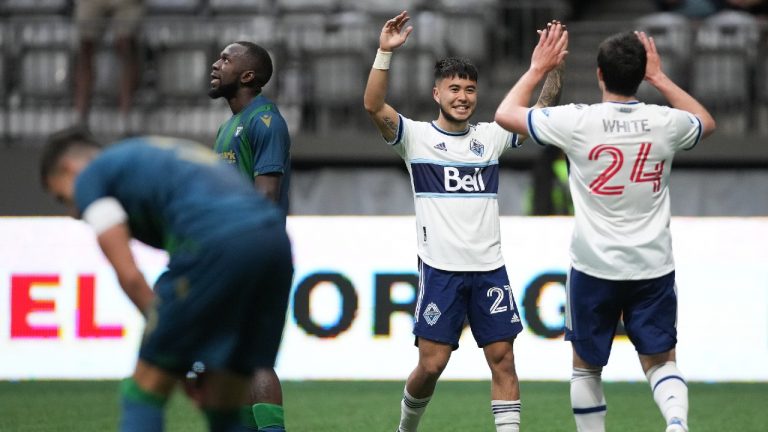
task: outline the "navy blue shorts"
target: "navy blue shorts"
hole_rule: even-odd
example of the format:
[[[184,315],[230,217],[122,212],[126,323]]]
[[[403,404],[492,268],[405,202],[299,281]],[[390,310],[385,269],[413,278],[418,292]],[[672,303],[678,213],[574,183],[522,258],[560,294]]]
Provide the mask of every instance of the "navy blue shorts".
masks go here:
[[[584,361],[595,366],[606,366],[618,323],[622,319],[629,338],[639,354],[649,355],[663,353],[675,347],[677,341],[676,337],[677,301],[674,271],[668,274],[654,279],[617,281],[597,278],[571,268],[566,288],[567,294],[566,330],[565,339],[571,341],[575,350]]]
[[[490,271],[466,272],[456,272],[440,270],[430,266],[419,260],[419,291],[415,313],[414,335],[420,338],[451,345],[454,349],[458,348],[458,342],[466,320],[468,320],[473,335],[480,348],[491,343],[512,338],[522,331],[521,318],[512,293],[505,267]]]
[[[273,367],[281,339],[293,272],[290,244],[282,224],[239,233],[217,242],[209,242],[194,253],[180,252],[171,257],[167,271],[160,276],[155,287],[157,300],[148,317],[139,357],[148,362],[172,373],[182,374],[189,370],[194,361],[202,361],[208,370],[225,370],[249,376],[256,367]]]

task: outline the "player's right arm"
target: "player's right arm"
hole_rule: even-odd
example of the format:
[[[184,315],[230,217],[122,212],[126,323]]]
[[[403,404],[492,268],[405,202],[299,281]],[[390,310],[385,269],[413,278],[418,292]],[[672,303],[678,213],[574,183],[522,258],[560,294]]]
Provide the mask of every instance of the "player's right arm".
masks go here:
[[[366,86],[364,96],[364,107],[385,139],[390,142],[396,138],[399,125],[399,113],[385,101],[388,83],[388,77],[389,61],[393,51],[404,44],[413,29],[411,26],[405,27],[410,18],[406,10],[397,16],[387,21],[381,31],[379,49]]]
[[[128,215],[120,202],[115,198],[104,194],[97,185],[104,182],[93,181],[79,189],[79,208],[83,208],[82,215],[82,220],[92,227],[97,237],[97,241],[103,253],[114,269],[121,287],[129,298],[142,313],[146,313],[154,298],[154,293],[137,266],[130,248],[130,242],[132,238],[128,224]],[[82,176],[91,176],[95,175],[93,170],[82,174]],[[93,178],[85,177],[86,181]]]
[[[661,93],[673,108],[679,109],[690,113],[694,115],[700,120],[702,128],[702,139],[712,134],[716,128],[716,124],[714,119],[707,109],[688,93],[677,85],[662,71],[660,58],[656,48],[655,43],[652,37],[648,37],[644,32],[635,32],[637,36],[644,46],[646,51],[647,59],[645,79]]]

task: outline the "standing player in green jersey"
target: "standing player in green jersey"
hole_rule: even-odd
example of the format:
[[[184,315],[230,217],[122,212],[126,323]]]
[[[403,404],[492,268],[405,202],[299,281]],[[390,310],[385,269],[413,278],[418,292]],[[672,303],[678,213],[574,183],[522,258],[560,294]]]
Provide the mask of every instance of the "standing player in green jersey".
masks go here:
[[[224,48],[219,58],[212,66],[211,81],[208,95],[213,98],[226,98],[233,116],[219,127],[214,148],[221,158],[230,163],[236,165],[240,172],[255,183],[256,188],[280,206],[287,215],[290,172],[290,139],[286,123],[275,103],[262,95],[262,89],[271,78],[273,71],[272,61],[268,52],[263,48],[251,42],[240,41],[231,44]]]
[[[286,123],[275,103],[262,95],[262,89],[272,76],[273,68],[271,58],[265,49],[251,42],[239,41],[226,46],[212,67],[210,88],[208,94],[212,98],[226,98],[233,116],[219,127],[214,148],[222,159],[236,166],[239,171],[255,184],[256,189],[278,204],[287,216],[290,172],[290,140]],[[282,392],[279,379],[273,368],[257,369],[252,384],[251,399],[252,407],[245,407],[245,418],[250,421],[248,426],[259,431],[285,431],[282,403]],[[253,416],[247,415],[252,410]]]

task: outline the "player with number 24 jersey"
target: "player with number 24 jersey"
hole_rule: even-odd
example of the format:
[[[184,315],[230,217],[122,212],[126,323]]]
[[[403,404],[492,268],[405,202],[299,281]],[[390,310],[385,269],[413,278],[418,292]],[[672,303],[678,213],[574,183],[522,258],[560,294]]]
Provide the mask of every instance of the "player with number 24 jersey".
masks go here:
[[[604,102],[592,105],[571,105],[529,110],[528,127],[532,138],[539,144],[557,146],[565,152],[570,163],[570,187],[577,216],[571,246],[571,259],[574,268],[597,277],[614,280],[630,280],[654,278],[674,271],[674,265],[669,227],[670,218],[669,177],[675,151],[692,149],[702,137],[701,121],[695,116],[682,110],[637,102]]]

